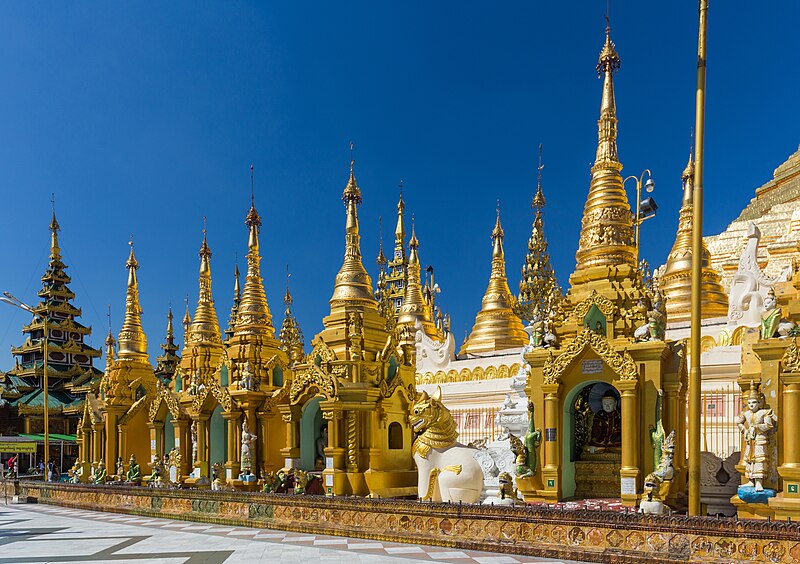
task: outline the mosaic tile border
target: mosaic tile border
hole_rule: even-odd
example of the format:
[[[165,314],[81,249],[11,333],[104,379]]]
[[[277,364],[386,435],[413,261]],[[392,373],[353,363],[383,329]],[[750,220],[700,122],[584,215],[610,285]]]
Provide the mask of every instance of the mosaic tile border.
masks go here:
[[[678,516],[657,516],[607,511],[578,510],[568,511],[536,506],[492,507],[362,498],[332,498],[275,494],[90,486],[20,482],[19,493],[46,504],[167,518],[177,518],[207,523],[248,527],[263,527],[304,533],[354,537],[383,541],[413,543],[541,557],[614,563],[667,562],[775,562],[800,563],[800,524],[794,523]]]

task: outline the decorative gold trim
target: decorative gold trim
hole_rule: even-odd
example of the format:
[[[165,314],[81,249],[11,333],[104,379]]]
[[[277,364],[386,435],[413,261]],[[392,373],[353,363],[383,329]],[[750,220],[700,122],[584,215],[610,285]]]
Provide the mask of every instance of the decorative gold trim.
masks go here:
[[[336,397],[338,385],[335,377],[322,371],[320,368],[312,364],[309,368],[302,372],[298,373],[292,381],[289,393],[289,400],[291,405],[296,405],[306,394],[306,393],[314,388],[329,400]]]
[[[798,349],[796,336],[795,337],[785,352],[781,360],[782,372],[786,373],[787,372],[796,373],[800,372],[800,350]]]
[[[638,380],[638,373],[633,359],[625,349],[621,354],[616,352],[606,339],[592,331],[585,329],[574,338],[557,357],[552,355],[548,358],[543,367],[543,384],[555,384],[559,382],[562,375],[572,363],[588,345],[622,380]]]
[[[150,423],[153,423],[158,415],[162,402],[165,404],[169,412],[175,420],[181,418],[182,413],[180,404],[177,397],[166,387],[160,386],[157,392],[155,399],[151,403],[149,409],[148,419]]]
[[[312,341],[313,347],[312,351],[309,357],[312,363],[314,363],[318,355],[323,363],[331,362],[336,360],[335,352],[323,341],[318,336],[313,343]]]
[[[600,294],[598,294],[596,290],[592,290],[591,294],[585,299],[576,305],[573,312],[577,319],[581,320],[586,316],[593,305],[597,307],[606,318],[609,323],[613,320],[611,318],[616,314],[618,308],[610,299]]]
[[[484,368],[479,366],[473,369],[463,368],[460,372],[452,369],[446,372],[441,370],[435,372],[427,372],[423,374],[417,373],[416,378],[417,384],[440,384],[458,382],[464,382],[482,380],[491,380],[513,377],[517,375],[521,367],[520,363],[514,363],[509,366],[504,364]]]

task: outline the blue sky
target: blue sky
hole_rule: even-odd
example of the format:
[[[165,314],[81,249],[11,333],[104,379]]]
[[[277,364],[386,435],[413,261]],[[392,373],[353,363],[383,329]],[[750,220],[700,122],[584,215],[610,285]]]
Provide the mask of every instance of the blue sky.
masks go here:
[[[343,253],[344,211],[340,197],[347,178],[349,139],[355,141],[356,175],[365,197],[360,213],[366,267],[375,273],[379,215],[384,217],[384,240],[390,247],[398,181],[404,178],[407,212],[415,214],[422,263],[434,265],[458,341],[473,322],[490,273],[490,235],[498,198],[501,202],[509,277],[515,288],[531,228],[530,200],[536,185],[536,145],[544,143],[545,224],[556,270],[564,285],[574,267],[580,221],[594,155],[601,84],[594,69],[603,40],[605,1],[577,2],[267,2],[5,3],[0,10],[0,136],[0,288],[32,302],[47,260],[50,194],[55,191],[63,252],[85,323],[94,326],[93,344],[100,347],[106,331],[106,306],[111,303],[114,332],[118,332],[124,307],[126,243],[133,234],[140,265],[141,298],[151,354],[158,352],[170,302],[181,316],[185,294],[194,308],[203,215],[207,216],[217,310],[224,325],[230,308],[234,260],[246,252],[247,232],[243,223],[250,197],[249,164],[256,164],[256,204],[262,216],[262,271],[276,326],[282,321],[285,263],[290,265],[296,313],[308,340],[320,329]],[[784,0],[761,4],[732,0],[712,3],[709,19],[708,105],[705,233],[720,233],[800,142],[800,114],[797,109],[800,2]],[[681,195],[679,177],[687,159],[694,116],[697,2],[616,1],[612,3],[612,34],[623,62],[616,79],[620,158],[628,175],[653,170],[660,215],[643,226],[642,253],[654,266],[663,262],[673,241]],[[20,343],[25,314],[4,306],[0,311],[0,351]],[[2,352],[0,369],[12,366],[11,354]]]

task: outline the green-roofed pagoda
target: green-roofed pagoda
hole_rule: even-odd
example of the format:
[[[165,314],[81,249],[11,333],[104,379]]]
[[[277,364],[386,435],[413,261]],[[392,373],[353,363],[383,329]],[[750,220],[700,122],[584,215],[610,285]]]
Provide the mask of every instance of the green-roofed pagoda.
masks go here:
[[[11,349],[15,359],[15,367],[2,377],[2,397],[4,405],[0,412],[3,434],[29,433],[43,433],[43,364],[45,317],[48,331],[49,419],[50,432],[74,436],[86,393],[98,387],[103,372],[93,366],[94,359],[101,357],[101,351],[90,346],[85,342],[92,330],[75,320],[81,316],[81,310],[72,304],[75,295],[68,286],[72,279],[66,274],[67,266],[63,263],[58,239],[59,225],[54,211],[50,225],[51,237],[49,264],[42,278],[43,288],[37,293],[41,300],[34,308],[35,313],[32,321],[21,329],[26,336],[24,343]]]

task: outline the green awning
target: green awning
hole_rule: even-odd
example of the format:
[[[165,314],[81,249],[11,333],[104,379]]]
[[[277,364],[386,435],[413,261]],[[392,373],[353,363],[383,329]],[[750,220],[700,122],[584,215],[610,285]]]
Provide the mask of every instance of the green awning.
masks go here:
[[[70,435],[50,433],[49,438],[50,442],[64,442],[77,443],[77,439],[76,435]],[[35,441],[38,443],[44,443],[44,434],[21,434],[18,436],[31,440]]]

